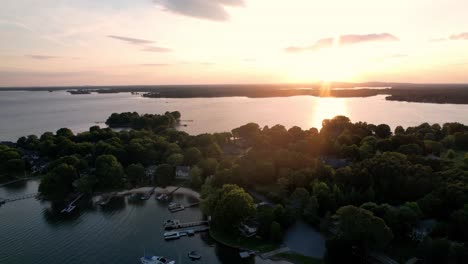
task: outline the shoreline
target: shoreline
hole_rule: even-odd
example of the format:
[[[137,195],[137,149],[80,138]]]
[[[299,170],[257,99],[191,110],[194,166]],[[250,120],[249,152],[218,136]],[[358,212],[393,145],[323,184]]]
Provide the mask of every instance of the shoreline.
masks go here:
[[[95,195],[93,195],[93,200],[95,199],[99,200],[100,199],[104,196],[110,195],[115,196],[120,196],[120,197],[129,195],[134,194],[145,194],[151,191],[153,187],[149,186],[144,186],[146,187],[141,187],[130,189],[119,191],[110,192],[106,192]],[[175,190],[174,194],[183,194],[191,197],[201,202],[201,198],[200,193],[192,189],[185,187],[181,187],[176,191]],[[172,191],[177,188],[179,187],[177,186],[168,186],[164,188],[158,187],[156,187],[155,192],[156,195],[168,193]]]

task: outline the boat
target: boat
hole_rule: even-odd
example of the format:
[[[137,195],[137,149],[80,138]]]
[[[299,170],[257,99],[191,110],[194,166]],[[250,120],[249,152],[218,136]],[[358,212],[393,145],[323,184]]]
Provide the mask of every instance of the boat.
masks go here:
[[[197,260],[201,259],[201,256],[200,255],[195,252],[197,251],[191,251],[188,253],[188,257],[192,260]]]
[[[145,256],[141,258],[140,259],[141,263],[144,264],[175,264],[175,262],[174,260],[170,260],[164,257],[156,256]]]
[[[165,229],[172,229],[179,228],[180,224],[180,220],[174,220],[170,219],[172,220],[166,220],[163,225]]]
[[[170,196],[166,194],[158,194],[160,195],[156,196],[156,200],[161,201],[168,201],[170,198]]]
[[[164,239],[166,240],[179,239],[181,235],[180,234],[179,232],[165,232],[164,235]]]
[[[175,212],[180,211],[185,209],[186,208],[182,205],[178,203],[170,203],[168,206],[168,210],[171,212]]]

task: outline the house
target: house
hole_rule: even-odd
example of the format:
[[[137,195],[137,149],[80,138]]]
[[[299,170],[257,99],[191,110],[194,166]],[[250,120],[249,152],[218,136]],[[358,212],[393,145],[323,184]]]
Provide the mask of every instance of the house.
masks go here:
[[[177,165],[176,170],[175,178],[181,180],[189,180],[190,178],[190,167],[188,166],[178,166]]]
[[[420,221],[419,222],[416,227],[415,226],[409,235],[412,240],[421,242],[422,241],[430,234],[435,226],[436,226],[437,222],[435,219],[428,219]]]
[[[257,233],[258,228],[258,224],[252,221],[247,221],[249,222],[244,222],[240,224],[239,229],[240,232],[242,236],[247,237],[247,238],[255,236]]]
[[[154,176],[157,166],[158,165],[150,165],[152,166],[148,166],[145,170],[145,174],[148,178],[152,178]]]

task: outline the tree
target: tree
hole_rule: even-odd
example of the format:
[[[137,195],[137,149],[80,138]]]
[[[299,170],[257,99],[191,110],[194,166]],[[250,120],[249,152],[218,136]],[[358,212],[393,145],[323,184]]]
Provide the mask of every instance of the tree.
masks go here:
[[[253,198],[240,187],[232,184],[226,184],[209,195],[203,202],[213,218],[215,225],[231,233],[235,231],[234,227],[238,226],[243,221],[251,216],[255,213],[255,208]]]
[[[299,187],[301,188],[296,188],[289,198],[289,205],[296,209],[298,213],[302,213],[302,211],[304,207],[309,199],[309,193],[305,188]]]
[[[364,209],[349,205],[350,206],[345,206],[338,209],[335,217],[338,221],[338,238],[349,241],[354,241],[359,244],[355,246],[361,246],[366,249],[373,248],[384,248],[392,240],[393,236],[392,232],[382,219],[375,216],[371,212]]]
[[[54,169],[44,176],[39,186],[39,192],[44,196],[48,198],[55,199],[61,199],[66,197],[73,189],[72,182],[77,179],[77,172],[74,167],[64,163],[62,163],[54,168]]]
[[[7,161],[6,161],[4,165],[5,171],[11,174],[23,174],[25,170],[25,162],[21,159],[11,159]]]
[[[138,163],[139,164],[133,164],[129,165],[126,169],[127,178],[130,183],[134,186],[145,178],[146,174],[145,173],[145,169],[142,164]]]
[[[270,230],[270,237],[272,241],[276,242],[280,242],[282,239],[282,233],[281,226],[278,222],[274,221],[271,223]]]
[[[155,178],[159,186],[163,186],[163,187],[167,186],[171,183],[174,178],[174,171],[173,167],[168,164],[162,164],[158,166],[155,171]]]
[[[70,129],[66,128],[59,128],[61,129],[57,130],[56,134],[59,138],[60,137],[70,138],[74,136],[73,132]]]
[[[101,188],[117,188],[122,186],[124,178],[124,171],[122,166],[117,160],[115,156],[111,155],[101,155],[96,158],[96,169],[95,173],[98,186]]]
[[[199,167],[195,166],[191,168],[190,173],[191,185],[195,188],[197,189],[201,187],[203,183],[203,181],[202,176],[203,172]]]
[[[198,148],[192,147],[187,149],[186,149],[184,153],[185,162],[186,164],[191,166],[196,164],[198,162],[203,158],[202,154]]]
[[[386,124],[381,124],[377,126],[375,132],[378,137],[383,138],[387,138],[391,136],[391,131],[390,127]]]
[[[316,197],[315,196],[311,196],[307,202],[304,209],[303,214],[304,217],[307,222],[313,224],[317,224],[319,220],[318,215],[319,204]]]
[[[173,153],[175,154],[171,154],[166,160],[167,163],[174,167],[176,167],[182,165],[184,161],[184,157],[183,155],[178,153]]]

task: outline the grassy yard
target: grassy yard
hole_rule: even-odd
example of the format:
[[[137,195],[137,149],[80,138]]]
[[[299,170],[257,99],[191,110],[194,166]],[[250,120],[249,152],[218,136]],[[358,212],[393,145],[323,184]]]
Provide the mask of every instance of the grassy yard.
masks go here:
[[[287,252],[289,253],[281,253],[275,256],[276,257],[289,261],[293,263],[302,264],[322,264],[324,263],[323,260],[314,258],[312,257],[305,256],[297,253],[291,252]]]
[[[209,232],[211,237],[215,240],[222,244],[232,247],[236,248],[240,248],[258,251],[262,252],[266,252],[274,250],[278,248],[279,244],[272,243],[263,241],[253,237],[251,238],[247,238],[240,236],[235,236],[226,234],[217,230],[213,228]]]

